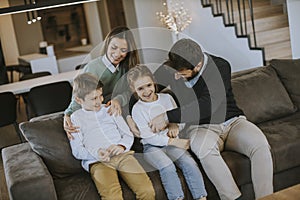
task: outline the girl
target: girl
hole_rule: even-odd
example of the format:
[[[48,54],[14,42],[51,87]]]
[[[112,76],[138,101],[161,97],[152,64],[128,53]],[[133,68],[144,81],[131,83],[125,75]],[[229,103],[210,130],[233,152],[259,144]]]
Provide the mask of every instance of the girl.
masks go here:
[[[183,199],[184,195],[180,181],[173,161],[182,171],[188,186],[194,199],[206,199],[207,194],[205,189],[202,175],[196,163],[191,156],[186,150],[189,146],[189,140],[178,138],[179,130],[183,128],[184,124],[179,124],[169,123],[167,129],[158,133],[153,133],[148,124],[155,117],[166,111],[176,108],[176,104],[173,98],[168,94],[159,94],[155,92],[155,85],[151,71],[144,65],[139,65],[128,71],[127,79],[130,87],[133,92],[135,92],[139,99],[137,103],[133,106],[132,113],[132,117],[138,127],[142,139],[141,141],[144,147],[144,159],[159,171],[162,183],[167,193],[168,199]]]
[[[126,105],[128,101],[129,95],[123,92],[122,89],[123,87],[117,87],[115,88],[120,88],[119,91],[113,91],[117,84],[119,85],[127,85],[126,80],[122,79],[122,77],[129,69],[133,67],[139,63],[139,58],[134,39],[132,32],[126,27],[116,27],[106,36],[103,48],[102,49],[101,56],[93,60],[87,64],[83,70],[83,73],[89,72],[95,75],[104,84],[103,91],[104,102],[111,106],[108,111],[112,116],[112,114],[121,115],[121,106]],[[74,99],[73,99],[69,106],[65,111],[64,122],[64,128],[67,133],[69,139],[73,139],[71,133],[76,132],[79,127],[74,127],[70,119],[70,115],[81,107],[76,103]],[[118,96],[112,97],[113,92],[119,94]]]

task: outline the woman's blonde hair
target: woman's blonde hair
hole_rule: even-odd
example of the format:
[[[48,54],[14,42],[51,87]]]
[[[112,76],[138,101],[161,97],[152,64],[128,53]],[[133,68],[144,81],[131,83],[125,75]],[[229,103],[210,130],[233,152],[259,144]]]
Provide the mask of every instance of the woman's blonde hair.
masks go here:
[[[137,49],[133,35],[129,28],[128,28],[124,26],[118,26],[120,27],[116,27],[109,32],[105,39],[105,42],[103,48],[102,46],[101,54],[103,55],[107,52],[108,46],[112,39],[114,38],[125,39],[127,43],[128,47],[128,51],[126,56],[124,60],[121,61],[120,66],[124,66],[129,68],[127,69],[130,69],[140,63],[139,57]]]

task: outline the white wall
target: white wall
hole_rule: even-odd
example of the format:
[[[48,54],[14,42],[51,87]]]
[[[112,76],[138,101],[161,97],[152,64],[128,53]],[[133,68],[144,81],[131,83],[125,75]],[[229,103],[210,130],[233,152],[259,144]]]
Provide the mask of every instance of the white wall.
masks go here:
[[[103,39],[100,21],[98,17],[99,16],[98,11],[97,2],[90,2],[92,3],[87,3],[83,4],[85,15],[86,20],[90,43],[93,46],[97,46]]]
[[[182,37],[189,37],[197,41],[207,51],[220,56],[228,60],[232,66],[232,72],[264,65],[261,51],[250,51],[248,45],[247,39],[237,39],[234,32],[234,28],[225,28],[221,17],[214,18],[211,13],[211,8],[202,8],[200,0],[185,0],[184,7],[189,9],[191,17],[193,18],[191,25],[184,31]],[[156,16],[156,11],[163,11],[163,5],[162,7],[163,0],[154,0],[150,1],[146,0],[135,0],[136,15],[139,28],[146,27],[162,27],[162,26]],[[168,49],[170,46],[170,41],[172,44],[172,38],[171,34],[162,34],[159,31],[151,32],[141,34],[141,45],[147,45],[150,41],[152,45],[157,44],[161,45]]]
[[[292,52],[292,56],[294,59],[299,58],[300,58],[300,25],[299,21],[300,17],[300,1],[298,0],[287,0],[287,5],[289,24],[290,32],[291,44]]]
[[[156,52],[155,49],[161,50],[168,51],[173,43],[172,38],[170,31],[164,28],[156,16],[156,12],[161,10],[162,6],[163,0],[134,0],[136,16],[137,16],[137,21],[138,29],[133,32],[137,32],[140,37],[140,43],[138,47],[146,50],[143,56],[145,63],[160,63],[166,58],[166,54],[161,54],[160,52]]]

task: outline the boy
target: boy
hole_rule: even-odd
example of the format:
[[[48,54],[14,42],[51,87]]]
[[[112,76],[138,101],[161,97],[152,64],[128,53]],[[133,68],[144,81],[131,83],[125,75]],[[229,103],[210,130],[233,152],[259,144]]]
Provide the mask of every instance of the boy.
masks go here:
[[[82,108],[78,110],[71,115],[71,120],[73,124],[79,128],[79,132],[73,134],[75,140],[70,140],[73,155],[78,159],[82,159],[82,165],[85,170],[90,172],[102,199],[123,199],[121,187],[118,178],[118,170],[120,175],[136,195],[136,199],[155,199],[155,193],[151,182],[144,170],[133,155],[134,151],[130,151],[134,138],[123,118],[120,116],[112,116],[107,113],[107,108],[102,105],[103,98],[102,93],[103,84],[93,75],[88,73],[84,73],[77,76],[74,80],[73,93],[75,100]]]

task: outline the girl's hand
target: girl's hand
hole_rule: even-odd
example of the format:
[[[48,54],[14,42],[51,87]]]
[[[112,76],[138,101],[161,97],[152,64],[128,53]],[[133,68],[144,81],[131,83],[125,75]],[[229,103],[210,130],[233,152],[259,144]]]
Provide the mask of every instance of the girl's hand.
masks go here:
[[[134,135],[136,137],[140,137],[140,133],[138,127],[137,128],[136,124],[132,118],[131,115],[128,115],[126,118],[127,123],[131,131]]]
[[[168,134],[167,132],[168,137],[172,138],[176,138],[178,136],[179,132],[179,128],[178,124],[174,123],[169,123],[168,128]]]
[[[115,144],[111,145],[106,149],[109,153],[110,155],[110,157],[121,154],[122,153],[125,151],[125,147],[121,145],[113,145]]]
[[[70,140],[75,138],[72,135],[72,133],[75,133],[79,131],[78,129],[80,128],[77,126],[73,126],[72,122],[71,121],[70,116],[66,115],[64,115],[64,129],[66,132],[67,136]]]
[[[105,106],[106,107],[110,106],[109,110],[108,108],[108,112],[110,115],[114,115],[116,116],[121,115],[122,111],[121,106],[118,100],[112,99],[112,100],[108,102]]]

